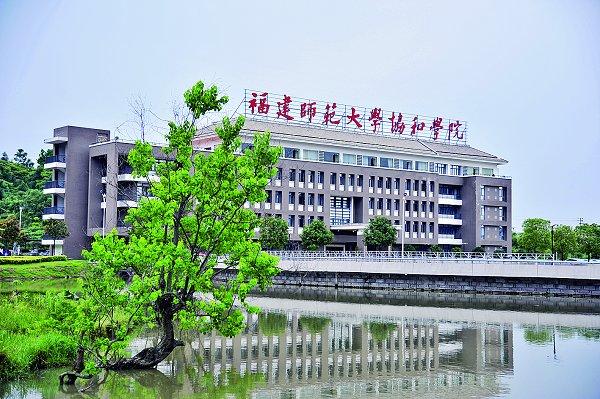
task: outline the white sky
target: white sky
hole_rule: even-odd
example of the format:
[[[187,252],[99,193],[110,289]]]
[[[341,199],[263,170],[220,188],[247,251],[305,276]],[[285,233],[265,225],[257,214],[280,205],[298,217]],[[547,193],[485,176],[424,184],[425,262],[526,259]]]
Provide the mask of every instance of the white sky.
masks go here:
[[[469,144],[509,160],[502,173],[513,177],[513,224],[517,228],[526,217],[546,217],[557,223],[575,224],[580,216],[587,222],[600,222],[600,44],[600,1],[423,1],[253,2],[53,1],[40,2],[0,0],[0,150],[12,154],[22,146],[34,159],[53,128],[69,124],[109,129],[123,138],[135,137],[135,125],[123,123],[130,119],[129,99],[140,94],[159,117],[170,118],[173,101],[179,101],[184,90],[198,80],[219,85],[231,97],[230,112],[241,102],[244,88],[258,88],[273,92],[427,115],[453,116],[469,122]]]

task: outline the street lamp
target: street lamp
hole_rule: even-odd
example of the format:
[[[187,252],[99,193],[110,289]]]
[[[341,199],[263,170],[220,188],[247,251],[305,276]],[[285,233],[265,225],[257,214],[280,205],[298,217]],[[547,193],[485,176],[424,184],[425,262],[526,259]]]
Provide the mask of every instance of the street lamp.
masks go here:
[[[407,194],[405,192],[402,198],[402,208],[401,210],[402,214],[402,218],[401,239],[401,256],[403,259],[404,255],[404,248],[405,228],[405,210],[406,198]]]
[[[103,210],[102,230],[102,236],[104,239],[105,235],[106,215],[106,193],[102,193],[102,201],[104,205]]]

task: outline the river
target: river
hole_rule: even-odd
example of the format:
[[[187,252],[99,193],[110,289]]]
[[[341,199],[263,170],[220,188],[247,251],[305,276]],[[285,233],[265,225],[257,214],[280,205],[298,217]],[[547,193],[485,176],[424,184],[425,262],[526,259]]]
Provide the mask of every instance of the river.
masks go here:
[[[248,318],[245,332],[233,338],[224,338],[215,333],[204,335],[197,332],[183,332],[185,347],[179,348],[154,371],[103,374],[103,383],[84,394],[58,390],[57,375],[63,370],[47,370],[32,377],[0,386],[0,396],[11,398],[68,398],[83,397],[148,398],[410,398],[600,398],[600,301],[596,299],[503,296],[296,288],[274,288],[249,301],[262,307],[264,313]],[[135,352],[157,339],[151,330],[131,342]]]

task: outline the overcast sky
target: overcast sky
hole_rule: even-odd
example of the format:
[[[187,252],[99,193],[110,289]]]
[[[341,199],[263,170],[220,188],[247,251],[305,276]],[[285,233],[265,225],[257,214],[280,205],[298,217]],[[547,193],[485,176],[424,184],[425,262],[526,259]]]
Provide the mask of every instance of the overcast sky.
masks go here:
[[[168,119],[172,105],[190,85],[199,80],[219,85],[231,97],[230,112],[242,101],[244,88],[257,88],[273,92],[427,115],[453,116],[469,122],[469,144],[509,160],[502,173],[513,177],[513,224],[518,227],[526,217],[545,217],[556,223],[575,224],[579,218],[600,223],[600,1],[467,1],[289,2],[281,1],[209,2],[95,1],[46,1],[0,0],[0,150],[12,154],[20,147],[35,156],[55,127],[71,124],[119,131],[120,138],[132,138],[136,136],[135,124],[123,123],[131,119],[129,102],[140,95],[158,116]]]

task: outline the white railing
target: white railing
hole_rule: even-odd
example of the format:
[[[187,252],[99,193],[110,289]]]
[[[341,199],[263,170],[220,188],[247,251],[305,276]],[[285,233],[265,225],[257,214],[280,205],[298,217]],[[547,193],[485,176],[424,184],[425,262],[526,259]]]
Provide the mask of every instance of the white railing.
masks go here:
[[[461,261],[473,259],[495,261],[533,261],[554,262],[556,263],[563,262],[554,260],[551,254],[527,253],[491,253],[469,252],[434,252],[406,251],[403,253],[400,251],[269,251],[270,254],[277,256],[283,260],[336,260],[359,261],[396,261],[422,259],[439,259],[451,261]]]

